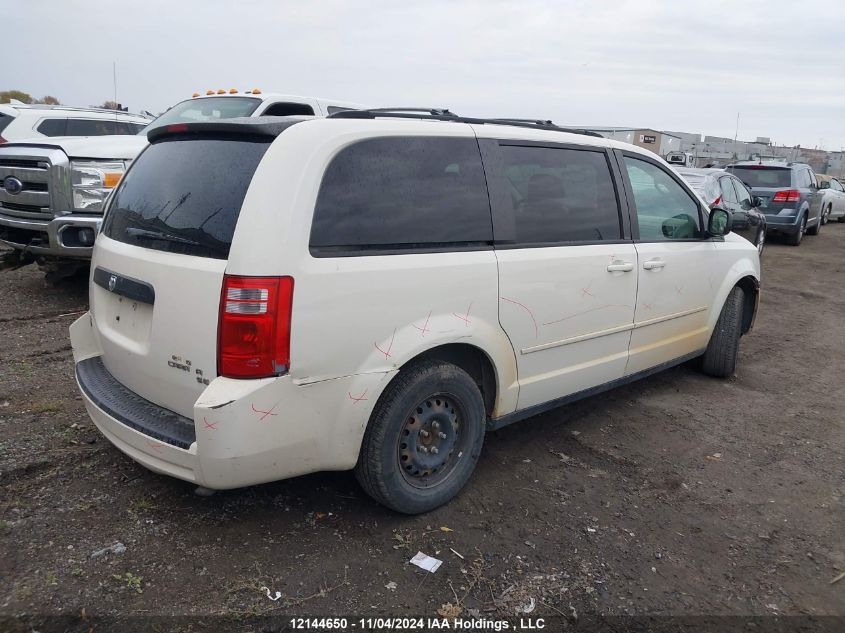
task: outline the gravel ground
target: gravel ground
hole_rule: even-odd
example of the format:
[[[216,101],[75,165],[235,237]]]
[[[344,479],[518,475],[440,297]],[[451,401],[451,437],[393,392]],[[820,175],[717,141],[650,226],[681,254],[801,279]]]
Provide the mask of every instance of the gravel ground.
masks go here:
[[[475,477],[456,501],[421,517],[398,516],[372,503],[359,489],[351,473],[320,474],[201,498],[188,484],[148,472],[107,443],[90,423],[75,389],[67,328],[87,304],[84,278],[48,288],[34,266],[0,275],[0,584],[0,628],[86,630],[89,619],[108,615],[227,616],[234,627],[257,615],[308,614],[514,616],[534,606],[533,616],[567,618],[601,615],[845,615],[845,580],[830,584],[845,568],[845,436],[841,402],[845,392],[844,263],[845,225],[832,224],[797,248],[770,242],[764,255],[762,304],[754,331],[742,340],[737,377],[727,381],[711,380],[686,365],[489,434]],[[445,561],[433,575],[407,563],[419,550]],[[220,630],[218,626],[173,619],[160,622],[158,630]],[[65,616],[61,626],[47,616]]]

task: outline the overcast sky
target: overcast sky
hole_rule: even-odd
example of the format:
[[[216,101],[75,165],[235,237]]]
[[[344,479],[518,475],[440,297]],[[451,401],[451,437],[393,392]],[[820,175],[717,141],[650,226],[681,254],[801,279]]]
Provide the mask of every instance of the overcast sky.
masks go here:
[[[197,91],[231,87],[345,99],[372,105],[446,106],[463,115],[551,118],[560,125],[633,126],[734,137],[738,112],[740,139],[768,136],[776,143],[838,150],[845,147],[845,8],[841,0],[698,1],[638,0],[545,1],[523,0],[384,2],[380,1],[150,0],[127,2],[92,0],[0,0],[3,19],[1,89],[20,89],[39,97],[49,93],[72,105],[98,104],[113,97],[112,62],[117,63],[117,97],[129,109],[159,112]]]

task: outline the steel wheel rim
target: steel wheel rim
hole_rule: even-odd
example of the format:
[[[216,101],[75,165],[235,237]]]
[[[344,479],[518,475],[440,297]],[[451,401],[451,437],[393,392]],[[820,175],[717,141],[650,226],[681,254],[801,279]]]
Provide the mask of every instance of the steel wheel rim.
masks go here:
[[[397,460],[404,480],[413,487],[424,489],[439,485],[453,474],[460,459],[466,451],[469,436],[464,427],[466,417],[464,408],[456,397],[450,394],[438,393],[424,399],[408,412],[399,434],[397,445]]]
[[[760,236],[759,234],[758,244],[757,242],[758,253],[762,253],[764,245],[765,239],[765,231],[761,231]]]

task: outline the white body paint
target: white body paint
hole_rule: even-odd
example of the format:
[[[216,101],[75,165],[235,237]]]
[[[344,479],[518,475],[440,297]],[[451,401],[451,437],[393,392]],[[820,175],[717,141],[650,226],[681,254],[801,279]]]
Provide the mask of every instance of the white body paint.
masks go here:
[[[316,120],[293,124],[270,147],[256,171],[242,207],[228,261],[166,253],[120,243],[100,234],[94,249],[93,264],[154,286],[155,306],[135,303],[91,283],[91,310],[70,327],[75,362],[98,355],[118,382],[151,402],[195,421],[196,440],[187,450],[159,442],[117,421],[83,394],[87,410],[102,433],[126,454],[153,470],[215,489],[235,488],[317,471],[353,468],[375,403],[397,372],[421,353],[452,342],[475,346],[491,360],[497,380],[493,419],[594,387],[704,348],[729,290],[744,276],[760,279],[757,250],[740,237],[729,235],[721,242],[597,245],[349,257],[312,258],[308,246],[314,204],[325,167],[342,148],[359,140],[379,136],[447,136],[527,139],[641,150],[599,138],[514,127],[384,119],[370,120]],[[223,274],[294,277],[290,373],[275,379],[235,380],[216,376],[218,311]],[[643,263],[658,256],[667,262],[661,270],[643,269]],[[186,372],[167,363],[191,366]],[[607,269],[629,264],[629,271]]]

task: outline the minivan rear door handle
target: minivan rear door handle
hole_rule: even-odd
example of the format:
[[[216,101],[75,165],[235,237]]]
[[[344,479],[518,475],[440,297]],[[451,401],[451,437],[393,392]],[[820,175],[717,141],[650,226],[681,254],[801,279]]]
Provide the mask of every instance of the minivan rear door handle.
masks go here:
[[[653,258],[655,259],[648,260],[643,263],[643,269],[650,270],[661,269],[665,267],[666,263],[663,259],[657,258]]]
[[[634,267],[633,263],[629,262],[622,262],[618,263],[612,263],[607,266],[607,271],[612,272],[628,272],[633,271]]]

